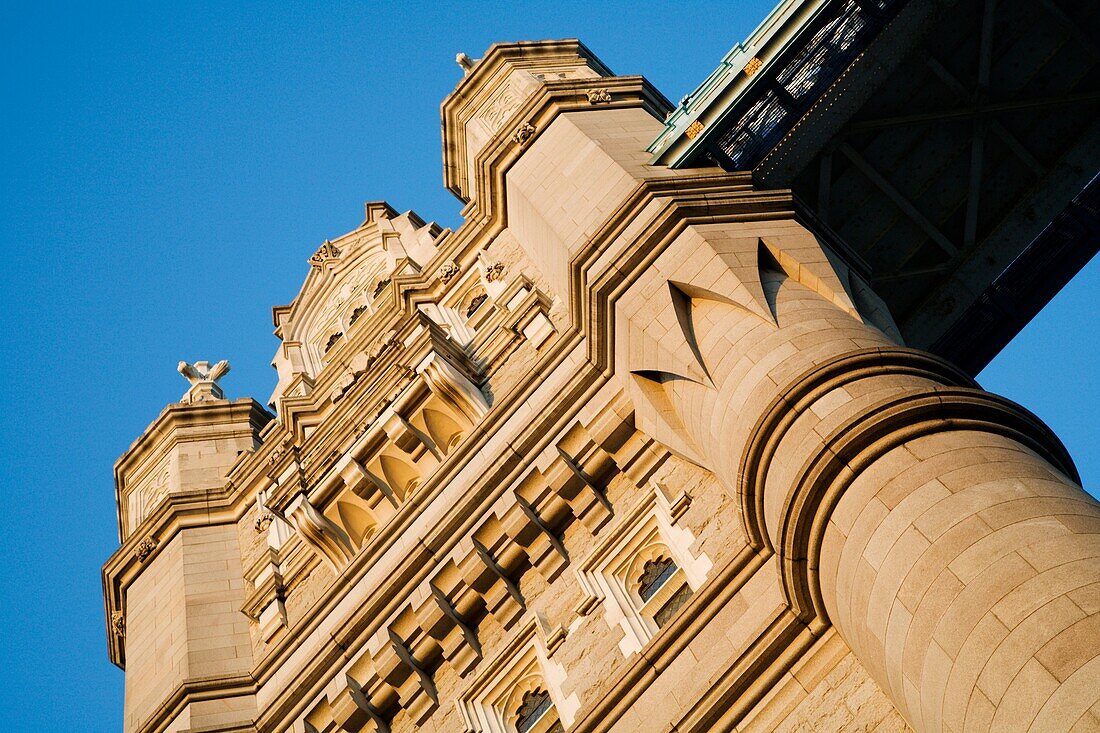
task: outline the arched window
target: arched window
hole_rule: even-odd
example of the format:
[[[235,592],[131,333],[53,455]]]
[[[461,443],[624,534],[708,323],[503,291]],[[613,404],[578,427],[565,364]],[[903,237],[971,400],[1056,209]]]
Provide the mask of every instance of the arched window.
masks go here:
[[[355,308],[350,315],[349,324],[354,324],[363,314],[368,312],[368,307],[365,303]]]
[[[645,603],[653,596],[677,570],[676,562],[668,558],[661,556],[655,559],[647,561],[644,566],[642,575],[639,581],[639,594]]]
[[[564,729],[558,717],[549,693],[541,688],[536,688],[525,693],[516,714],[515,726],[517,733],[563,733]]]
[[[623,512],[585,559],[579,562],[578,577],[590,601],[581,607],[584,614],[597,608],[596,601],[603,606],[607,623],[624,631],[618,647],[627,656],[640,651],[662,628],[666,627],[705,582],[712,565],[707,555],[691,550],[697,541],[690,530],[677,522],[691,501],[686,492],[675,497],[675,503],[669,501],[669,489],[654,483],[652,492],[646,492],[633,507]]]
[[[481,293],[472,298],[466,310],[466,317],[468,318],[472,316],[483,303],[487,300],[488,296],[485,292],[481,292]]]
[[[663,628],[692,595],[692,590],[685,575],[675,561],[662,554],[645,562],[641,573],[636,582],[636,591],[642,603],[642,614],[650,619],[659,628]]]

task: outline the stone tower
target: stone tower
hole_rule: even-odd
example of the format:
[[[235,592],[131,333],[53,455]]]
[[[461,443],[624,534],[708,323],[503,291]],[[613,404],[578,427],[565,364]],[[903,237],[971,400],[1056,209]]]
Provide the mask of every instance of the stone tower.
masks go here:
[[[1100,506],[1081,490],[1073,464],[1056,437],[1026,409],[983,391],[952,363],[907,346],[859,258],[784,191],[759,188],[748,173],[652,166],[647,151],[671,105],[641,77],[616,77],[577,41],[493,45],[481,60],[462,59],[466,75],[442,105],[445,186],[466,203],[463,226],[450,232],[382,203],[368,203],[361,227],[318,248],[299,296],[273,313],[279,346],[273,416],[251,399],[231,402],[203,383],[217,369],[196,363],[191,400],[168,407],[116,465],[122,546],[103,568],[111,657],[126,669],[126,731],[470,731],[482,733],[549,731],[869,730],[1100,730]]]

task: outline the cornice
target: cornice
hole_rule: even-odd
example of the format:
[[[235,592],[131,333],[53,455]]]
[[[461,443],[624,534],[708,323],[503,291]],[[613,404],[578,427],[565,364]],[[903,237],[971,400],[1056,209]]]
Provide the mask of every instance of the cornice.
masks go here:
[[[504,180],[506,173],[522,154],[550,125],[559,115],[574,111],[589,111],[596,108],[586,94],[596,84],[610,96],[610,101],[600,103],[598,109],[642,108],[659,120],[672,107],[666,98],[642,76],[625,76],[594,79],[569,79],[544,81],[538,90],[517,108],[510,118],[533,129],[520,140],[516,139],[516,127],[507,125],[489,140],[475,158],[476,182],[476,195],[464,211],[468,223],[496,221],[506,226],[506,191]]]

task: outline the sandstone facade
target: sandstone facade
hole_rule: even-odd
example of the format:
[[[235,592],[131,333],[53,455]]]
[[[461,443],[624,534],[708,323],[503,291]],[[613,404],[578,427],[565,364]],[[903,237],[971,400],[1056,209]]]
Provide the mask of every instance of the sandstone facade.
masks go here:
[[[646,151],[670,105],[642,77],[616,77],[577,41],[493,45],[443,104],[445,184],[466,203],[463,227],[451,232],[380,203],[368,203],[361,227],[320,247],[295,302],[276,309],[276,417],[253,400],[226,401],[198,375],[186,402],[169,406],[116,465],[122,546],[103,568],[111,655],[126,671],[126,731],[515,731],[1100,730],[1100,506],[1081,490],[1072,462],[1055,436],[1025,409],[985,392],[953,365],[905,345],[857,256],[801,211],[788,192],[757,189],[748,174],[651,166]]]

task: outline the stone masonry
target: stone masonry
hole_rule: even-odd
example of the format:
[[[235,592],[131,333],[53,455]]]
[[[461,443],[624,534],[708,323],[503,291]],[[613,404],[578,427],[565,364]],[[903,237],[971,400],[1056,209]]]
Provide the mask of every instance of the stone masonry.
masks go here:
[[[180,364],[192,386],[182,402],[169,405],[115,465],[121,545],[103,570],[110,657],[126,670],[125,731],[473,731],[1037,731],[1100,730],[1100,505],[1081,490],[1072,461],[1051,431],[1020,406],[983,391],[955,365],[905,346],[863,263],[784,191],[760,190],[747,173],[651,166],[646,151],[671,106],[644,78],[615,76],[578,41],[496,44],[479,61],[463,57],[464,78],[442,105],[444,183],[467,207],[455,232],[373,201],[356,231],[319,245],[297,298],[274,311],[277,383],[267,409],[252,399],[227,400],[217,382],[229,364]]]

